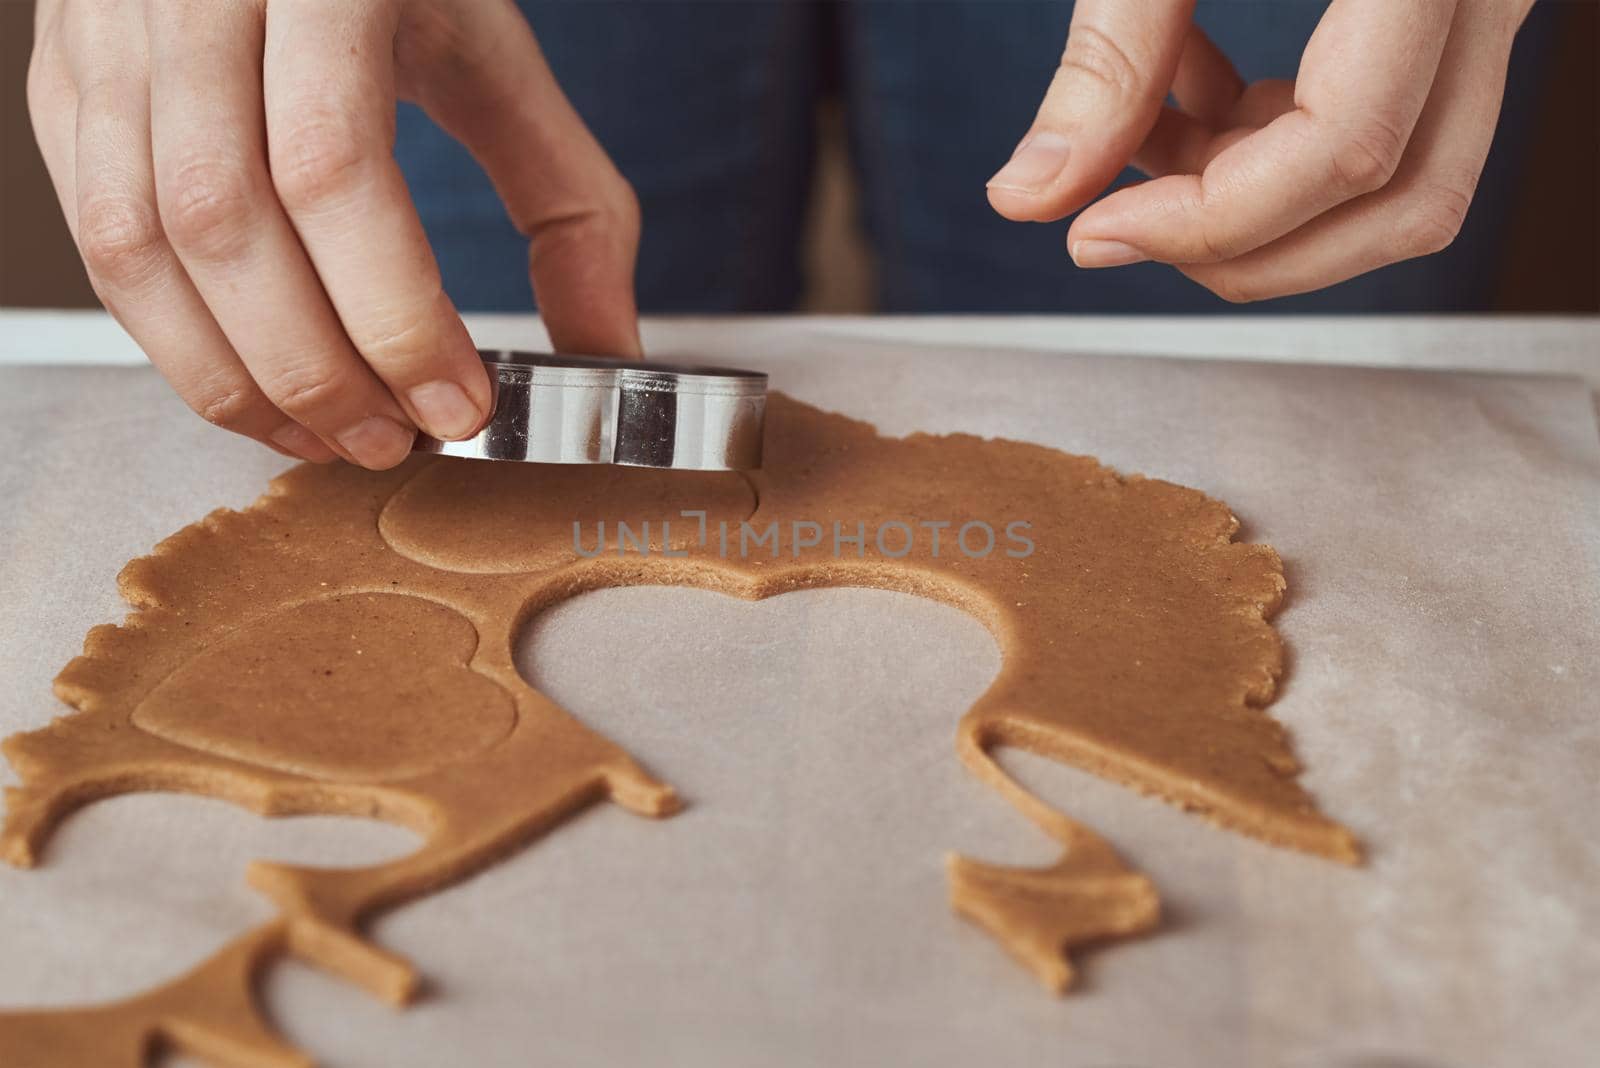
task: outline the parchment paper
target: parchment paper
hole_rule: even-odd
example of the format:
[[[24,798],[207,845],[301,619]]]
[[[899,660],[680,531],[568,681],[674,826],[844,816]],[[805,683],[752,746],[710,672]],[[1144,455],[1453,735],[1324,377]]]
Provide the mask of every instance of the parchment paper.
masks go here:
[[[751,605],[693,591],[613,590],[568,603],[536,623],[523,652],[531,676],[685,792],[693,807],[660,824],[602,806],[468,883],[398,911],[375,927],[381,942],[417,960],[433,985],[427,1001],[401,1014],[302,966],[275,968],[265,989],[278,1024],[329,1065],[848,1064],[1396,1068],[1582,1066],[1600,1049],[1600,831],[1600,443],[1587,390],[1573,380],[818,344],[804,334],[705,332],[696,353],[769,368],[775,387],[899,432],[958,430],[1034,440],[1200,488],[1223,499],[1286,559],[1291,596],[1277,623],[1291,650],[1290,675],[1272,713],[1290,727],[1314,795],[1369,844],[1371,864],[1355,871],[1249,841],[1095,779],[1023,756],[1006,763],[1053,803],[1107,835],[1162,888],[1168,921],[1153,937],[1086,956],[1080,991],[1056,1000],[946,908],[941,855],[952,848],[997,862],[1044,862],[1051,845],[960,768],[952,749],[954,722],[998,666],[984,630],[955,610],[880,591],[822,591]],[[245,505],[284,462],[193,420],[150,371],[7,368],[0,380],[0,732],[39,726],[57,712],[48,684],[92,624],[121,618],[112,578],[122,562],[213,507]],[[407,834],[341,819],[267,822],[216,802],[160,796],[105,801],[70,821],[34,873],[0,869],[0,1004],[64,1004],[130,993],[183,969],[268,913],[241,878],[253,856],[345,865],[405,851]]]

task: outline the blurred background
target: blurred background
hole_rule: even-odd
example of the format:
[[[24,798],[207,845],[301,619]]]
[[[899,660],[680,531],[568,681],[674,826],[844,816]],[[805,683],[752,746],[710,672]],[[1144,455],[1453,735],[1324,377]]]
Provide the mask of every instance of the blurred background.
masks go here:
[[[1065,256],[1065,224],[1023,227],[991,216],[981,186],[1026,128],[1065,38],[1069,5],[1050,0],[994,0],[987,6],[941,0],[879,0],[858,6],[803,0],[525,0],[523,6],[573,101],[640,192],[646,213],[640,272],[642,310],[671,313],[746,311],[864,312],[1247,311],[1215,300],[1155,264],[1117,270],[1121,288],[1106,293],[1091,287]],[[1518,40],[1499,133],[1466,229],[1454,247],[1420,265],[1398,265],[1310,300],[1294,298],[1250,306],[1253,311],[1429,311],[1587,313],[1599,311],[1600,84],[1595,76],[1600,6],[1590,0],[1540,0]],[[778,60],[807,65],[788,117],[805,146],[789,162],[808,176],[757,207],[769,217],[732,225],[781,234],[792,246],[793,263],[759,286],[710,291],[685,284],[685,248],[714,241],[715,219],[684,211],[663,164],[695,148],[692,118],[663,131],[640,123],[634,108],[618,105],[632,89],[661,93],[663,79],[690,105],[697,90],[716,95],[733,76],[713,59],[694,64],[660,54],[661,35],[680,30],[727,37],[741,1],[754,10],[787,12],[760,24],[779,41]],[[856,42],[890,31],[913,60],[901,83],[922,94],[918,80],[986,100],[975,121],[969,98],[950,101],[959,148],[925,174],[934,244],[909,254],[924,278],[913,291],[895,280],[876,247],[897,239],[870,210],[874,185],[886,177],[861,163],[875,151],[861,135],[863,80]],[[33,143],[23,90],[32,36],[33,0],[0,0],[0,307],[97,307]],[[441,259],[447,287],[465,309],[515,310],[529,306],[519,238],[497,211],[467,215],[458,206],[482,201],[486,187],[459,150],[415,109],[401,107],[401,157]],[[1322,5],[1303,0],[1202,2],[1197,18],[1229,52],[1234,25],[1273,23],[1302,42]],[[1238,62],[1245,78],[1292,76],[1299,49],[1281,46],[1266,61]],[[1024,286],[980,286],[973,280],[1013,257],[1034,262]],[[1026,48],[983,29],[1025,15],[1052,31],[1030,35]],[[992,65],[996,78],[974,86],[972,73],[948,69],[963,58]],[[1459,280],[1442,297],[1437,278]],[[940,100],[912,101],[926,115]]]

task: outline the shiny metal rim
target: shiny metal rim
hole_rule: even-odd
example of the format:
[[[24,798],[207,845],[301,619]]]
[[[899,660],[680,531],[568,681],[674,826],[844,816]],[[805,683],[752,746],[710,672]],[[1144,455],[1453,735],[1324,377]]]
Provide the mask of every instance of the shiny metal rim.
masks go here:
[[[556,355],[500,350],[480,350],[495,390],[495,411],[488,424],[473,438],[448,442],[419,435],[416,451],[466,458],[549,463],[603,463],[690,470],[742,470],[760,467],[767,375],[749,370],[670,363],[634,363],[594,357]]]

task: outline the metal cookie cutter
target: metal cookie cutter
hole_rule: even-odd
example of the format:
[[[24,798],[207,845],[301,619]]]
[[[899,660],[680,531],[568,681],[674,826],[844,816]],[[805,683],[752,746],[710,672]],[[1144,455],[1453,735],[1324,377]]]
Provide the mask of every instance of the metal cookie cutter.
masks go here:
[[[744,470],[761,466],[767,374],[748,370],[479,349],[494,388],[495,404],[491,419],[477,435],[460,441],[443,441],[419,434],[414,450],[454,457],[551,463],[601,463],[689,470]]]

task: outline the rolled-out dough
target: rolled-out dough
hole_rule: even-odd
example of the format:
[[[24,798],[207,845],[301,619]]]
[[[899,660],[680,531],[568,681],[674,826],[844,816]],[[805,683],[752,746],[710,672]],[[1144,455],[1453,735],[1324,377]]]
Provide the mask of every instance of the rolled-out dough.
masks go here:
[[[24,785],[8,792],[0,856],[29,867],[53,828],[72,808],[114,793],[175,789],[221,797],[266,815],[325,813],[379,817],[417,830],[425,844],[410,857],[359,869],[311,869],[258,861],[247,878],[278,905],[279,916],[164,988],[104,1007],[0,1015],[0,1047],[32,1067],[137,1063],[158,1043],[229,1066],[306,1064],[260,1019],[249,988],[256,969],[289,953],[401,1003],[417,991],[416,971],[360,935],[364,918],[464,877],[601,797],[651,817],[676,810],[673,790],[528,685],[512,663],[516,633],[533,614],[586,589],[644,583],[695,586],[753,599],[804,588],[863,585],[927,596],[968,610],[992,631],[1003,655],[1001,672],[956,728],[959,757],[1062,845],[1061,860],[1045,869],[1003,868],[960,856],[950,859],[951,904],[991,933],[1051,989],[1067,988],[1069,946],[1150,930],[1159,920],[1156,890],[1098,835],[1040,802],[999,769],[990,749],[1009,744],[1077,765],[1267,841],[1351,863],[1360,858],[1353,836],[1315,809],[1281,728],[1263,712],[1282,669],[1282,647],[1267,621],[1285,589],[1280,562],[1270,547],[1233,542],[1238,523],[1225,506],[1192,489],[1112,472],[1095,461],[1028,444],[955,435],[884,439],[869,426],[774,394],[769,400],[766,468],[746,475],[530,466],[419,457],[388,473],[306,465],[287,471],[251,509],[211,514],[124,568],[119,585],[135,610],[123,625],[94,628],[55,686],[74,713],[2,744]]]

